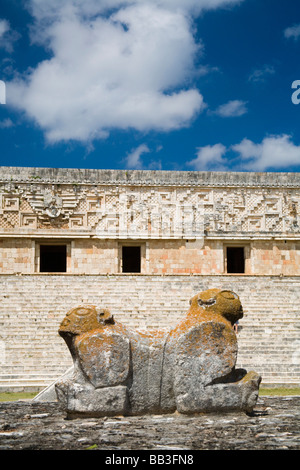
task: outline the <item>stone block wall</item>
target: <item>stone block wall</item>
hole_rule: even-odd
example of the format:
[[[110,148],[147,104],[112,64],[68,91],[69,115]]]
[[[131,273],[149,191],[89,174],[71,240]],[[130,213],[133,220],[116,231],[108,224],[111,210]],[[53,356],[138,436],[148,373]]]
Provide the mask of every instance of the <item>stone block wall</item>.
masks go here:
[[[259,240],[251,242],[251,262],[250,273],[265,274],[284,275],[291,276],[289,275],[299,274],[300,266],[300,241],[289,241],[285,240],[281,241],[257,241]]]
[[[220,274],[224,272],[223,244],[219,242],[213,241],[208,242],[189,240],[168,241],[164,240],[161,241],[156,240],[148,242],[149,258],[148,273],[159,274]]]
[[[226,274],[226,246],[245,246],[245,274],[256,275],[300,275],[300,241],[270,241],[254,240],[236,243],[223,240],[121,240],[109,239],[105,240],[89,239],[51,239],[3,238],[0,242],[0,273],[6,274],[21,273],[39,273],[39,246],[46,243],[51,244],[59,243],[67,245],[67,273],[80,274],[117,274],[122,272],[122,261],[121,246],[126,245],[141,245],[141,274],[201,274],[205,275],[216,274]]]
[[[27,273],[34,272],[34,245],[31,239],[13,238],[8,238],[6,239],[0,239],[0,272],[3,273]]]
[[[81,274],[85,273],[90,274],[97,274],[116,273],[119,271],[118,264],[118,243],[114,240],[89,240],[84,239],[82,240],[73,240],[71,244],[71,259],[69,272],[76,274]]]
[[[199,291],[215,287],[235,290],[240,296],[244,309],[244,318],[240,321],[238,366],[259,372],[263,377],[263,384],[286,384],[290,386],[300,386],[300,340],[299,336],[300,318],[300,277],[229,275],[133,275],[129,274],[105,275],[41,274],[9,275],[0,275],[0,390],[42,388],[60,376],[72,363],[67,347],[57,332],[60,323],[69,309],[82,304],[95,304],[110,308],[117,321],[123,322],[132,327],[145,328],[168,328],[175,325],[189,308],[189,299]]]

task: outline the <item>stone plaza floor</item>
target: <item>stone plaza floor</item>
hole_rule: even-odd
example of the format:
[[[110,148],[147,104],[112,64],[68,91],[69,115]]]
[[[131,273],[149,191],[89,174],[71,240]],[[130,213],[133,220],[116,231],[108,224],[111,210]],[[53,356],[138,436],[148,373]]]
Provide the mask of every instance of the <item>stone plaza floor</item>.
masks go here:
[[[250,417],[244,413],[212,414],[201,414],[190,416],[176,414],[162,415],[86,418],[67,420],[64,412],[56,402],[44,403],[28,401],[6,402],[0,403],[0,450],[82,450],[89,449],[107,451],[136,451],[149,450],[157,452],[177,452],[205,450],[300,450],[300,396],[278,397],[259,397],[253,413]]]

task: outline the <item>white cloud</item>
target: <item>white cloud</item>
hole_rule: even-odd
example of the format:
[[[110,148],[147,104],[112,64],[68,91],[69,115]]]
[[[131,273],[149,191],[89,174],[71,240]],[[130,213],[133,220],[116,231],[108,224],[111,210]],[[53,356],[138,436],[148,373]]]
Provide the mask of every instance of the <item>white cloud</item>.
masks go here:
[[[133,150],[127,155],[126,160],[126,167],[129,169],[142,169],[143,165],[143,163],[141,159],[141,155],[145,153],[149,153],[150,151],[147,145],[146,144],[142,144]]]
[[[9,31],[10,27],[8,21],[4,19],[0,19],[0,38],[7,32]]]
[[[266,64],[261,69],[257,69],[252,72],[248,80],[251,82],[264,82],[267,78],[269,75],[273,75],[275,72],[275,71],[274,67]]]
[[[114,9],[125,8],[134,5],[151,5],[172,11],[179,11],[199,15],[203,10],[207,10],[230,6],[242,3],[245,0],[158,0],[76,0],[53,0],[30,0],[29,7],[35,17],[39,20],[48,20],[61,16],[61,11],[76,10],[77,13],[87,16],[92,16],[101,13],[105,13]]]
[[[292,141],[291,135],[278,135],[276,136],[271,136],[264,138],[262,142],[257,144],[248,139],[245,139],[239,144],[232,146],[232,149],[239,154],[240,158],[242,159],[241,166],[245,169],[253,171],[264,171],[272,168],[276,169],[285,168],[297,165],[300,165],[300,146],[295,145]]]
[[[238,0],[137,0],[68,0],[62,2],[58,0],[30,0],[31,11],[36,21],[32,40],[48,47],[53,54],[52,58],[39,63],[35,69],[30,69],[26,75],[7,84],[7,100],[9,104],[22,110],[42,128],[50,142],[74,139],[81,141],[90,141],[96,138],[106,138],[111,129],[126,129],[133,128],[143,132],[151,130],[168,131],[186,126],[204,109],[202,94],[189,83],[195,71],[195,57],[201,53],[201,46],[195,42],[191,16],[196,11],[239,3]]]
[[[187,165],[192,167],[195,171],[203,171],[213,169],[217,169],[222,170],[224,164],[223,157],[227,150],[223,144],[216,144],[211,146],[209,145],[203,147],[199,147],[196,154],[197,158],[187,163]]]
[[[134,169],[139,170],[143,169],[154,170],[161,170],[162,166],[160,160],[154,160],[148,161],[146,165],[141,157],[145,154],[151,153],[151,151],[146,144],[141,144],[136,148],[131,150],[131,151],[126,157],[123,162],[127,169]],[[163,147],[162,146],[158,146],[155,151],[157,153],[161,151]]]
[[[285,29],[284,32],[284,36],[289,39],[290,38],[295,39],[293,40],[298,40],[300,37],[300,24],[295,24],[297,25],[294,25]]]
[[[7,129],[13,127],[14,125],[10,118],[7,118],[1,121],[0,122],[0,129]]]
[[[214,114],[216,114],[222,117],[237,117],[241,116],[247,112],[246,102],[244,101],[236,100],[232,100],[227,103],[222,105],[218,107]]]
[[[18,40],[20,36],[19,34],[11,29],[9,22],[5,19],[0,19],[0,48],[1,48],[7,51],[6,52],[10,53],[14,50],[13,49],[14,42]]]
[[[230,160],[230,170],[237,169],[240,171],[265,171],[274,169],[278,170],[300,165],[300,145],[295,145],[292,140],[291,136],[284,134],[265,137],[261,143],[256,143],[247,138],[243,139],[240,143],[227,148],[221,143],[197,148],[197,157],[193,160],[186,163],[186,165],[198,171],[213,170],[225,171],[229,169],[229,160],[225,159],[225,155],[230,151],[234,152],[238,155]]]

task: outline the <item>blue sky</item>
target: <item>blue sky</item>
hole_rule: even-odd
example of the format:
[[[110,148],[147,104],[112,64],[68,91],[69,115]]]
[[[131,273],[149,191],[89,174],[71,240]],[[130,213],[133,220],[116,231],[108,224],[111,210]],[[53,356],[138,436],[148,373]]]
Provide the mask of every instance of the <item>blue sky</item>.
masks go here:
[[[0,166],[124,169],[241,171],[300,171],[300,65],[300,3],[293,0],[13,0],[0,0],[0,79],[5,86],[5,102],[0,90]]]

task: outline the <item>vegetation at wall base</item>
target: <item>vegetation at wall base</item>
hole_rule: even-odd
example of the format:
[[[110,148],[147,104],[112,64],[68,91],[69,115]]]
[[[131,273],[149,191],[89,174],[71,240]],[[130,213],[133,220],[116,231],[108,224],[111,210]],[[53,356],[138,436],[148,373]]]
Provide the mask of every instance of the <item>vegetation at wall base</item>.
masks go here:
[[[300,395],[300,387],[290,388],[274,388],[262,387],[259,391],[259,396],[289,396]],[[14,401],[23,400],[29,400],[34,398],[37,394],[37,392],[4,392],[0,394],[0,402]]]

